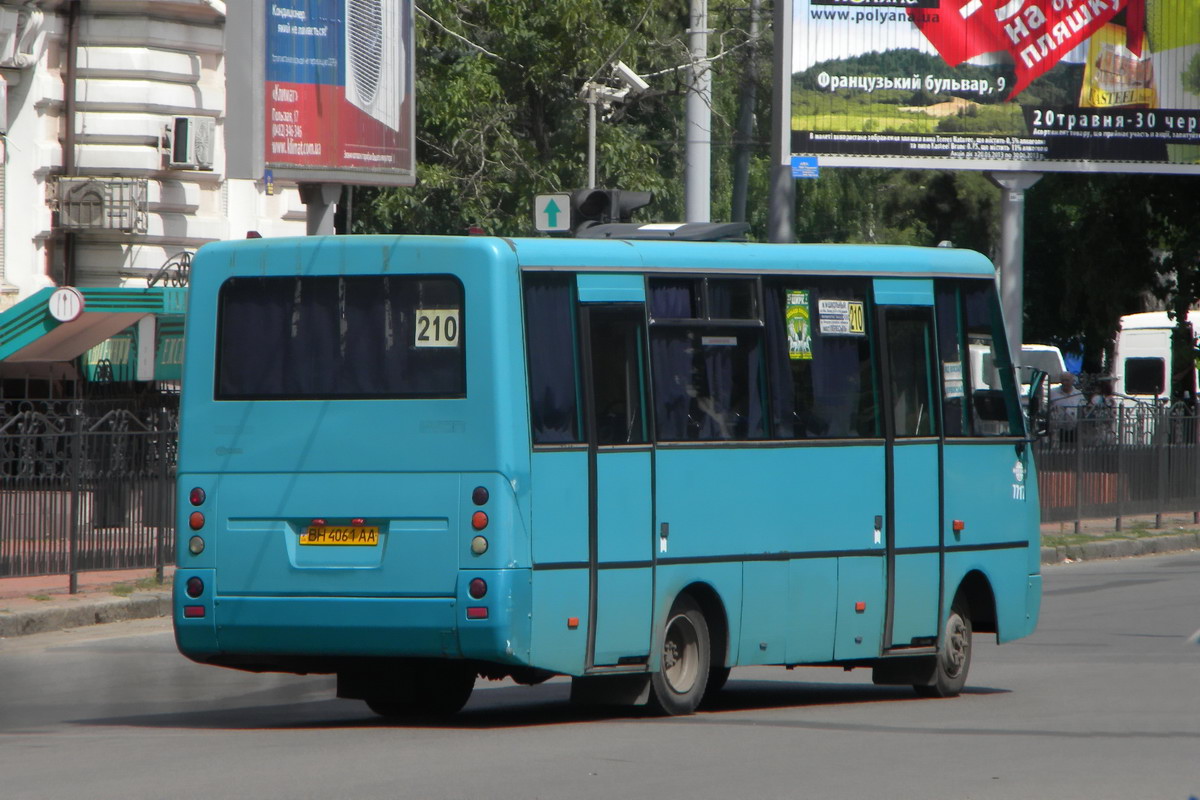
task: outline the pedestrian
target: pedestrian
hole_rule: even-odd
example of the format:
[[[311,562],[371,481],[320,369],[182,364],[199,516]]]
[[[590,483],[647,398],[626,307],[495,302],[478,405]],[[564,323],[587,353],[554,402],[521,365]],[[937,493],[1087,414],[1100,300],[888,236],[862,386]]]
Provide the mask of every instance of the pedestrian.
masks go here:
[[[1049,403],[1049,416],[1051,429],[1056,431],[1061,442],[1072,442],[1075,438],[1081,408],[1086,406],[1087,400],[1077,387],[1075,374],[1064,372],[1059,377],[1059,384],[1051,389]]]

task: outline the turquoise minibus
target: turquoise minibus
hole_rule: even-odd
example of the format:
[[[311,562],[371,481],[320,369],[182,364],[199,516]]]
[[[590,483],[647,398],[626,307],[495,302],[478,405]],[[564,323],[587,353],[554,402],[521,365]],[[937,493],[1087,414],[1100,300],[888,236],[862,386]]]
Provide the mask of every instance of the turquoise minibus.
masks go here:
[[[191,274],[181,406],[174,623],[179,650],[194,661],[242,670],[336,674],[337,692],[387,716],[457,712],[480,677],[530,683],[569,675],[574,701],[643,704],[659,714],[687,714],[723,687],[732,667],[750,665],[870,667],[875,683],[912,686],[926,697],[961,693],[980,633],[1008,642],[1034,630],[1040,603],[1038,500],[1034,465],[1006,344],[992,263],[978,253],[948,248],[484,237],[346,236],[248,240],[205,245]],[[1000,385],[972,380],[971,347],[988,346]]]

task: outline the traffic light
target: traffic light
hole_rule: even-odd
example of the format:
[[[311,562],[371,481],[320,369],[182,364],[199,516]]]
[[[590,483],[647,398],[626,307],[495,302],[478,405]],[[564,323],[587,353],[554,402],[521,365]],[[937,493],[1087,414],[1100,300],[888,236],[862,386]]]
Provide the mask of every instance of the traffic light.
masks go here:
[[[652,192],[642,191],[595,189],[576,190],[571,196],[572,216],[572,231],[578,236],[580,232],[594,226],[610,223],[631,223],[633,211],[649,204],[653,198]]]

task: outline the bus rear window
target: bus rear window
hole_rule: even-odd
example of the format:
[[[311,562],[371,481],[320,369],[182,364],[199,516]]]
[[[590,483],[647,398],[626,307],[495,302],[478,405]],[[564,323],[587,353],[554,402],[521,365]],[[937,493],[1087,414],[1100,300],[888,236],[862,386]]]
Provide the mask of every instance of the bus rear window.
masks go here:
[[[227,280],[220,289],[215,394],[217,400],[273,400],[403,398],[452,398],[465,396],[464,315],[462,285],[453,277],[359,276],[237,277]]]

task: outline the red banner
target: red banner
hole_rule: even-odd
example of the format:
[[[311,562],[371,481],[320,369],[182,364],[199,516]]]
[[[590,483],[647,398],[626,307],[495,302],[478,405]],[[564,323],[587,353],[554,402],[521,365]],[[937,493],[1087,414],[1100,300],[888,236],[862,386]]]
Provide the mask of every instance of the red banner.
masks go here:
[[[1060,61],[1064,56],[1091,36],[1120,13],[1124,11],[1128,40],[1127,47],[1134,55],[1140,55],[1145,15],[1145,0],[941,0],[940,14],[930,15],[923,9],[908,9],[909,17],[950,66],[955,66],[987,52],[1008,51],[1015,65],[1016,81],[1009,96],[1009,100]]]

